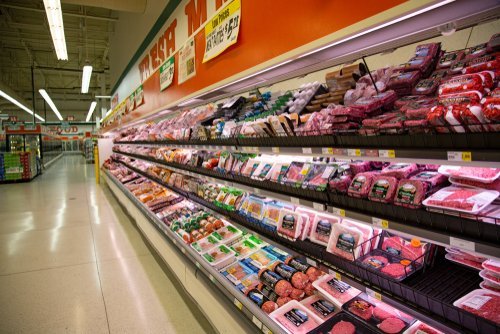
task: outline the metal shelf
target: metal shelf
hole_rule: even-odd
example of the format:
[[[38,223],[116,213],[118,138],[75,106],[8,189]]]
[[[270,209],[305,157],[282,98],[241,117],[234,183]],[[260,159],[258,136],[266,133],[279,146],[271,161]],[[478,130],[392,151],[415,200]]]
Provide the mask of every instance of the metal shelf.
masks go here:
[[[252,182],[251,186],[243,184],[240,179],[234,180],[227,174],[218,173],[201,168],[190,167],[194,172],[183,169],[174,164],[134,154],[118,152],[114,152],[118,154],[150,162],[164,168],[168,168],[176,172],[205,180],[209,182],[223,184],[237,188],[252,193],[297,205],[305,206],[321,211],[328,211],[337,215],[357,220],[368,225],[384,229],[411,237],[415,236],[432,243],[447,247],[455,247],[475,252],[486,257],[500,259],[500,248],[498,244],[500,237],[500,225],[465,219],[456,216],[420,210],[409,209],[393,205],[349,197],[345,195],[328,194],[326,198],[317,197],[308,199],[305,195],[327,195],[323,193],[288,187],[267,182],[256,181],[245,177],[245,182]],[[276,187],[277,191],[271,191],[268,187]],[[186,169],[190,166],[182,166]]]
[[[264,333],[286,333],[255,304],[240,292],[214,268],[213,268],[205,261],[190,247],[179,238],[168,228],[134,196],[113,176],[106,170],[104,170],[105,176],[117,186],[126,196],[144,215],[149,220],[153,226],[161,232],[166,241],[173,243],[184,255],[186,259],[193,263],[196,267],[198,272],[204,275],[216,288],[220,290],[225,297],[234,304],[236,310],[240,311],[260,330]],[[216,213],[218,217],[221,214]]]

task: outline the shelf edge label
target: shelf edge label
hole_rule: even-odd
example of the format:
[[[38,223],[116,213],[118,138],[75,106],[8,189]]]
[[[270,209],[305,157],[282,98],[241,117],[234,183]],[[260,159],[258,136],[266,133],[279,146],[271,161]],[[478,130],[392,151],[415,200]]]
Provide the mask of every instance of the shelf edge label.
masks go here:
[[[450,246],[455,247],[462,249],[464,249],[470,251],[475,252],[475,243],[470,241],[465,240],[453,237],[450,237]]]

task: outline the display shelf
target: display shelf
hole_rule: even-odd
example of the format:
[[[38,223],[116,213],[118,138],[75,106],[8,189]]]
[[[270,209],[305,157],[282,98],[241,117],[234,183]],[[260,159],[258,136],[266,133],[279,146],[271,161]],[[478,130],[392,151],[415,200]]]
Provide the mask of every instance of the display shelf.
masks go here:
[[[442,134],[397,135],[359,136],[352,135],[304,136],[252,138],[236,138],[231,143],[221,144],[225,139],[221,139],[215,142],[211,140],[203,141],[131,141],[117,142],[114,144],[168,146],[182,148],[231,151],[251,153],[321,156],[334,156],[341,159],[362,159],[405,162],[425,161],[425,163],[432,163],[456,165],[461,165],[487,167],[496,167],[500,161],[500,133],[494,132],[486,132],[482,133],[464,133]]]
[[[299,205],[310,207],[317,210],[327,210],[338,215],[354,219],[369,225],[412,236],[417,236],[427,241],[447,247],[457,247],[469,251],[474,251],[484,256],[500,259],[500,249],[497,245],[500,241],[500,222],[492,223],[486,223],[478,220],[466,219],[453,215],[419,209],[410,209],[390,204],[374,202],[364,199],[360,199],[338,194],[301,189],[270,182],[259,181],[246,177],[221,173],[198,167],[167,162],[140,155],[115,151],[116,153],[133,158],[151,162],[183,174],[213,182],[235,187],[252,193]]]
[[[196,266],[197,272],[203,274],[228,300],[232,302],[237,310],[240,311],[262,331],[267,334],[269,330],[273,333],[284,333],[284,331],[274,322],[256,305],[247,298],[240,292],[214,268],[213,268],[205,261],[190,247],[179,238],[162,222],[150,211],[117,180],[106,170],[104,170],[107,179],[114,183],[127,197],[147,218],[156,229],[162,233],[166,241],[173,243],[181,252],[185,258]]]
[[[231,212],[221,208],[191,193],[170,186],[146,173],[123,162],[119,162],[123,165],[141,175],[180,194],[186,195],[189,199],[216,213],[225,216],[238,226],[242,226],[263,236],[285,250],[306,257],[307,262],[313,265],[321,265],[325,271],[332,273],[339,279],[421,320],[448,333],[500,333],[500,328],[490,321],[479,318],[453,306],[452,302],[479,286],[481,279],[475,270],[469,269],[442,259],[439,263],[416,276],[411,277],[403,283],[393,281],[379,274],[369,271],[353,262],[338,257],[326,251],[325,247],[320,246],[311,242],[298,240],[293,241],[280,236],[268,226],[252,220],[235,212]]]

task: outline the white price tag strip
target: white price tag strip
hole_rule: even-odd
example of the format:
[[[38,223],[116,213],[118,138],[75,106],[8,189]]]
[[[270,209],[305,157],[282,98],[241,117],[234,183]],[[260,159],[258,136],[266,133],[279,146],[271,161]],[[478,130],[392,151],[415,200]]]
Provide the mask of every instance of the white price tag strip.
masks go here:
[[[291,197],[290,200],[291,203],[296,204],[300,204],[300,200],[299,199],[295,197]]]
[[[261,190],[258,188],[253,188],[254,193],[256,194],[260,194]]]
[[[379,157],[386,158],[394,158],[396,157],[395,152],[394,150],[379,150]]]
[[[453,237],[450,237],[450,246],[455,247],[462,249],[471,251],[475,252],[475,243],[470,241],[468,241]]]
[[[359,149],[349,149],[347,150],[348,156],[353,156],[357,157],[361,156],[361,150]]]
[[[345,210],[343,209],[332,207],[332,213],[339,216],[344,217],[345,217]]]
[[[317,265],[316,261],[312,259],[308,258],[306,258],[306,262],[310,265],[316,267]]]
[[[260,330],[262,327],[262,323],[259,319],[254,316],[252,316],[252,321]]]
[[[342,279],[341,274],[331,269],[327,270],[329,271],[329,274],[333,275],[337,280],[341,281]]]
[[[181,248],[181,251],[184,255],[186,252],[185,248]]]
[[[302,148],[302,153],[305,154],[311,154],[312,152],[312,148]]]
[[[367,288],[366,289],[366,294],[376,299],[381,301],[382,299],[382,295],[379,293],[371,289]]]
[[[235,298],[234,301],[234,305],[241,311],[243,306],[241,302],[239,300]]]
[[[215,283],[215,281],[214,277],[210,274],[209,275],[209,280],[213,283]]]
[[[472,153],[468,151],[448,151],[447,154],[447,160],[450,161],[457,161],[468,162],[472,161]]]
[[[280,148],[278,147],[272,147],[272,152],[275,153],[279,153],[280,152]]]
[[[196,267],[199,269],[201,268],[201,266],[199,262],[195,262]]]
[[[322,148],[322,154],[333,154],[333,148]]]
[[[386,220],[378,218],[372,217],[372,224],[377,227],[384,229],[388,229],[389,227],[389,222]]]
[[[271,330],[270,330],[264,325],[262,325],[262,332],[265,334],[273,334]]]
[[[324,209],[324,205],[320,203],[313,202],[313,207],[315,210],[319,210],[323,211]]]

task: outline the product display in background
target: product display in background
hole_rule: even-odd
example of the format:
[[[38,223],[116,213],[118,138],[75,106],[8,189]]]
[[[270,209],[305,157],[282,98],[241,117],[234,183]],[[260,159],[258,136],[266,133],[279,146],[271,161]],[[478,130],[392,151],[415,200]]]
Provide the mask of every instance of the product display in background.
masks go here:
[[[19,181],[28,181],[32,179],[37,176],[36,158],[34,154],[29,152],[11,153],[0,153],[0,181],[12,182]]]

